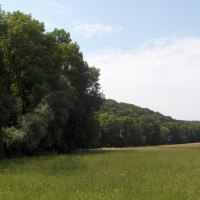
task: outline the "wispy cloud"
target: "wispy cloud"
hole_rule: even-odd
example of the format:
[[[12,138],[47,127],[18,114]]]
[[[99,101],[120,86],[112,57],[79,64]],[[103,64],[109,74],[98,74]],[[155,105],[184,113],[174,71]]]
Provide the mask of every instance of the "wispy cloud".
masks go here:
[[[110,25],[99,23],[86,23],[76,22],[73,26],[73,30],[75,33],[80,35],[84,37],[91,37],[95,35],[102,35],[112,33],[118,33],[122,31],[122,27],[119,26],[115,27]]]
[[[189,38],[166,37],[164,38],[159,38],[148,42],[135,49],[129,51],[125,51],[114,49],[109,49],[99,52],[88,54],[86,58],[90,65],[94,65],[101,68],[101,79],[100,81],[107,98],[113,98],[117,100],[136,104],[156,110],[179,119],[196,119],[200,120],[200,95],[199,91],[200,79],[200,38],[191,37]]]

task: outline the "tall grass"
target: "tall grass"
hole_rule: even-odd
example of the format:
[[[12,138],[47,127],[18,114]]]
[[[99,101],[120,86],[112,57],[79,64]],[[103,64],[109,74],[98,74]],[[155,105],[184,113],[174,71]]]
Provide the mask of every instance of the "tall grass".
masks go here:
[[[117,149],[110,150],[106,149],[96,151],[80,152],[68,155],[55,155],[30,158],[24,158],[2,161],[0,164],[0,199],[5,200],[69,200],[126,200],[130,199],[137,200],[195,200],[200,199],[200,145],[188,146],[180,146],[155,147]]]

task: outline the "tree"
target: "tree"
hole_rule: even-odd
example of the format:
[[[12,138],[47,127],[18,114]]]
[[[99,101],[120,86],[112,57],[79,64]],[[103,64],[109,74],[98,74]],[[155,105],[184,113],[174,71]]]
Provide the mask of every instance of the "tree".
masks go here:
[[[160,143],[163,144],[170,144],[172,141],[172,137],[171,137],[169,128],[162,126],[161,127],[160,132],[161,134],[160,139]]]
[[[103,96],[100,90],[100,86],[98,82],[100,73],[95,67],[90,68],[87,63],[83,60],[83,56],[79,49],[79,46],[71,41],[70,34],[62,29],[55,29],[53,32],[45,33],[44,24],[32,18],[31,15],[26,15],[20,12],[7,13],[0,11],[0,62],[1,66],[0,71],[0,98],[6,98],[11,99],[14,107],[13,114],[6,107],[9,102],[2,101],[2,113],[6,109],[6,113],[9,117],[6,118],[0,127],[4,129],[6,143],[5,144],[6,152],[11,156],[13,150],[25,153],[34,153],[38,151],[56,150],[62,152],[76,148],[89,147],[96,136],[95,129],[98,125],[96,118],[96,113],[103,101]],[[48,107],[48,111],[42,110],[46,113],[51,113],[52,119],[46,114],[41,115],[36,110],[43,107]],[[0,133],[0,142],[4,141],[1,137]],[[25,148],[20,149],[19,144]]]
[[[3,146],[4,145],[3,142],[4,138],[2,130],[4,126],[5,127],[11,125],[12,125],[12,118],[14,117],[15,113],[15,106],[13,98],[10,96],[0,95],[0,158],[2,158],[4,153]]]
[[[90,147],[93,140],[96,136],[95,131],[97,124],[95,117],[95,113],[100,107],[103,101],[103,96],[100,90],[100,86],[98,82],[100,73],[98,69],[94,68],[95,67],[90,68],[87,63],[83,60],[83,56],[79,49],[79,46],[75,43],[71,43],[71,40],[69,38],[69,34],[64,32],[64,30],[60,30],[56,29],[51,33],[49,35],[53,36],[59,45],[61,52],[61,60],[63,60],[62,68],[62,72],[63,76],[67,78],[71,85],[74,94],[73,99],[74,107],[70,110],[68,119],[65,126],[64,139],[69,149],[78,148],[83,148]]]
[[[150,117],[141,117],[140,119],[140,123],[139,123],[141,134],[146,136],[146,143],[149,145],[158,145],[160,142],[160,128],[159,123],[154,119],[156,118]]]
[[[168,122],[163,125],[168,128],[170,131],[170,135],[172,143],[179,144],[177,143],[181,143],[182,140],[180,132],[180,127],[179,123],[175,122]]]

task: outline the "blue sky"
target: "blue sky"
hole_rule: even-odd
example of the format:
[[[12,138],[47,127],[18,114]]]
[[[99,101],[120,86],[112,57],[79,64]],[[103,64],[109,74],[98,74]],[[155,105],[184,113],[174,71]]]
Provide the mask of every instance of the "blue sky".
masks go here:
[[[32,0],[27,1],[11,0],[0,0],[3,9],[7,11],[11,11],[19,10],[25,13],[31,13],[33,17],[44,23],[48,32],[56,28],[63,28],[71,33],[72,40],[78,43],[86,59],[90,65],[95,65],[101,69],[101,77],[100,82],[103,90],[107,98],[112,98],[120,101],[132,103],[143,107],[147,107],[178,119],[193,120],[200,120],[200,96],[198,87],[200,83],[198,75],[200,72],[200,14],[199,10],[200,6],[200,1],[196,0],[136,0],[103,0],[99,1],[95,0]]]
[[[50,0],[32,0],[28,1],[8,0],[1,0],[2,8],[7,11],[21,10],[26,13],[31,13],[33,17],[43,22],[45,22],[47,30],[52,30],[53,27],[63,28],[71,32],[73,40],[79,43],[83,51],[91,51],[102,48],[120,48],[126,50],[134,47],[146,40],[153,39],[158,37],[175,35],[180,36],[196,36],[200,34],[200,14],[199,9],[200,5],[200,1],[196,0],[154,0],[150,1],[146,0],[127,0],[123,1],[109,0],[103,0],[99,1],[95,0],[60,0],[56,1]],[[78,21],[81,24],[95,24],[97,23],[110,26],[114,29],[120,29],[117,31],[110,31],[103,33],[100,35],[94,33],[91,37],[84,37],[73,30],[74,26]]]

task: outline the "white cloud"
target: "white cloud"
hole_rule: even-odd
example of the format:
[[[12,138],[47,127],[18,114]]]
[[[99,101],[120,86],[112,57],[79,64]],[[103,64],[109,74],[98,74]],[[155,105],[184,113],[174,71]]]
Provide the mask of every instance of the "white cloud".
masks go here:
[[[86,59],[90,65],[94,65],[101,68],[101,77],[100,81],[105,94],[107,98],[112,98],[120,101],[133,103],[140,106],[147,107],[178,119],[193,120],[200,120],[200,94],[199,90],[200,82],[200,38],[179,38],[174,37],[170,38],[160,38],[147,43],[135,49],[129,51],[125,51],[113,49],[110,49],[86,55]]]
[[[119,33],[122,29],[123,28],[119,26],[117,27],[113,27],[113,26],[100,23],[84,23],[78,22],[73,25],[73,30],[75,33],[80,35],[84,37],[90,37],[94,35],[102,35],[110,33]]]

